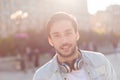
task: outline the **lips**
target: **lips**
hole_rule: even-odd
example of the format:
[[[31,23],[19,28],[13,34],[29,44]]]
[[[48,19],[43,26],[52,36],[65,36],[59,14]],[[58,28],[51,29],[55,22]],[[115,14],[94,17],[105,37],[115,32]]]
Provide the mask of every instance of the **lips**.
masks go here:
[[[61,49],[65,51],[68,51],[72,45],[70,44],[66,44],[62,46]]]

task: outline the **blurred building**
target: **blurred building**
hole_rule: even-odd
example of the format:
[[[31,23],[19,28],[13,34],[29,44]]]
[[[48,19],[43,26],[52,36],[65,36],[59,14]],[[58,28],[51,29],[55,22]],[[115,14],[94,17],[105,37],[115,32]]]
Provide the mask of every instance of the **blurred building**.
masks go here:
[[[120,33],[120,5],[112,5],[108,7],[107,6],[106,12],[110,15],[106,17],[110,18],[109,19],[109,23],[108,21],[109,25],[109,26],[113,32],[118,33]]]
[[[119,32],[120,34],[120,5],[111,5],[110,7],[109,5],[105,11],[99,11],[94,15],[91,16],[92,29],[97,32],[102,33],[106,33],[113,32],[118,34]]]
[[[106,22],[108,19],[106,15],[107,15],[107,13],[103,11],[98,11],[96,14],[91,16],[91,22],[92,26],[91,29],[95,32],[100,34],[104,34],[104,33],[108,32],[107,26]]]
[[[40,30],[45,24],[47,19],[54,13],[57,11],[64,11],[72,14],[77,18],[79,27],[81,29],[88,30],[90,27],[90,22],[89,20],[90,16],[88,12],[87,4],[87,0],[28,0],[30,1],[26,0],[0,0],[0,25],[1,31],[0,35],[8,36],[6,35],[14,33],[18,28],[18,25],[17,25],[15,20],[11,20],[10,18],[11,14],[12,14],[18,10],[23,10],[21,11],[26,12],[28,13],[28,17],[25,19],[24,19],[21,21],[20,22],[21,25],[20,26],[23,31],[31,28],[35,28],[36,30]]]

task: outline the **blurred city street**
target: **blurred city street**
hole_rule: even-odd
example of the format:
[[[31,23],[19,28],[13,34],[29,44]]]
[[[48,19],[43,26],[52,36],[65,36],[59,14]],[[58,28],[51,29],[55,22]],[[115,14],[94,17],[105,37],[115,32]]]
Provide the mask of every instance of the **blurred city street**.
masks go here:
[[[6,64],[7,66],[4,67],[9,67],[7,69],[9,70],[4,70],[7,68],[4,69],[1,70],[0,68],[0,80],[32,80],[34,73],[37,68],[35,70],[31,69],[29,69],[25,72],[12,69],[10,69],[10,66],[8,66],[12,64],[7,65],[9,64],[5,63],[2,63],[0,66],[1,67],[3,68],[3,64],[4,66]],[[117,74],[119,80],[120,78],[120,61],[119,63],[120,59],[120,54],[109,54],[111,55],[106,55],[106,56],[110,61],[113,65]],[[41,59],[41,63],[45,63],[47,60],[46,61],[42,61]],[[44,56],[44,58],[49,56],[47,55],[48,56]]]

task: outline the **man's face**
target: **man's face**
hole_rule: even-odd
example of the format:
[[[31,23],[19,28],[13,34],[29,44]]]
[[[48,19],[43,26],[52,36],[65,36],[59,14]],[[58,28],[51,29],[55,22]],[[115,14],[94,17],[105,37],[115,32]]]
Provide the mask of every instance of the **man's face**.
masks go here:
[[[50,33],[50,37],[48,37],[49,42],[56,50],[58,54],[59,55],[63,57],[68,57],[74,54],[76,49],[76,44],[79,37],[79,35],[77,31],[76,33],[71,22],[67,20],[62,20],[57,22],[56,22],[51,26]]]

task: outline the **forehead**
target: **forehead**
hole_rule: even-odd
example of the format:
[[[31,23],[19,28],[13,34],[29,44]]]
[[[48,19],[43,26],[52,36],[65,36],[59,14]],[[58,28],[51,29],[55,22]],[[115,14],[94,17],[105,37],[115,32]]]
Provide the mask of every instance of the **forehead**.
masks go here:
[[[51,27],[50,32],[50,33],[59,32],[63,32],[67,30],[74,30],[73,26],[71,22],[72,21],[66,20],[60,20],[62,21],[57,21],[54,23],[53,24]]]

